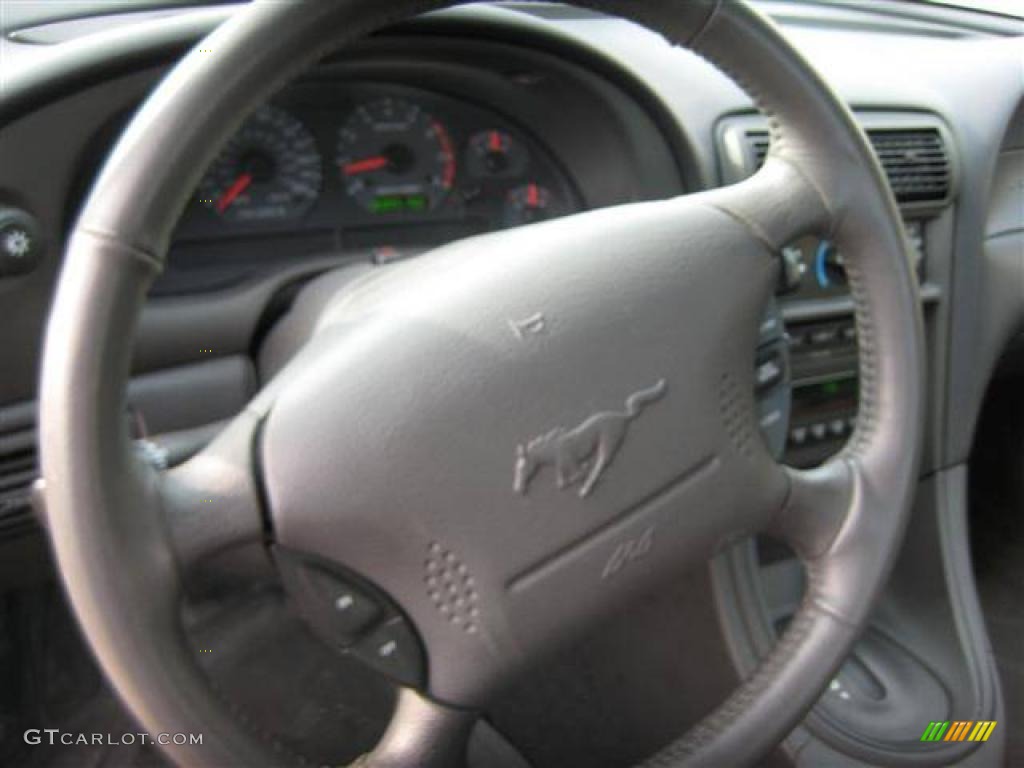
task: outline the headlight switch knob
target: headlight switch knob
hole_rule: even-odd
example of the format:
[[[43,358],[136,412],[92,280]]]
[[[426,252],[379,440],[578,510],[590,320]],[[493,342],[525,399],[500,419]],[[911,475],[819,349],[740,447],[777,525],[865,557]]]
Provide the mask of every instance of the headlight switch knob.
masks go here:
[[[0,277],[8,277],[27,274],[35,269],[41,260],[42,248],[40,231],[37,221],[29,214],[16,208],[0,207]]]

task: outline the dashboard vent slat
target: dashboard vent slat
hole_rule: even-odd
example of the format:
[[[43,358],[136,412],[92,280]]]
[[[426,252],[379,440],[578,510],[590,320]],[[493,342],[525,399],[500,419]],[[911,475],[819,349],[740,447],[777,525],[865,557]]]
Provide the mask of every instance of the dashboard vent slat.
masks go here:
[[[0,476],[0,498],[9,496],[16,497],[25,496],[29,488],[36,477],[36,471],[33,465],[33,468],[18,472],[13,472]]]
[[[32,418],[0,418],[0,519],[25,512],[28,508],[31,488],[32,484],[38,475],[38,463],[35,430]]]
[[[943,202],[949,197],[952,179],[949,157],[943,136],[937,128],[925,127],[921,128],[868,129],[868,137],[886,173],[893,194],[899,203],[926,203]],[[747,130],[745,136],[750,161],[754,168],[760,168],[764,162],[769,148],[769,136],[766,130]]]
[[[748,138],[755,163],[755,167],[759,169],[764,164],[769,148],[770,142],[767,132],[760,132],[756,133],[748,133]]]

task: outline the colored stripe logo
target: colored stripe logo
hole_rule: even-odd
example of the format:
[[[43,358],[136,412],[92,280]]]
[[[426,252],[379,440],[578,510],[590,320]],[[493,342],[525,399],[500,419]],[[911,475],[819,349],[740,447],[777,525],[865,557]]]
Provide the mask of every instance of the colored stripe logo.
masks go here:
[[[935,742],[939,741],[956,742],[970,741],[975,742],[984,742],[988,740],[997,725],[997,721],[931,721],[920,738],[921,742]]]

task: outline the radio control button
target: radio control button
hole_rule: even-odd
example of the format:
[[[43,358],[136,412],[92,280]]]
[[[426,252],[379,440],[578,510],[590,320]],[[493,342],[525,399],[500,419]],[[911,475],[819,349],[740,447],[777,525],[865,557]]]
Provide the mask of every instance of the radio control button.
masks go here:
[[[835,342],[837,338],[837,329],[833,327],[818,328],[810,333],[810,342],[815,345],[827,345]]]
[[[828,429],[826,424],[822,423],[816,423],[810,426],[810,432],[812,437],[816,440],[823,440],[827,435]]]
[[[795,445],[801,445],[807,441],[808,431],[807,427],[801,426],[792,429],[789,436],[790,442]]]
[[[829,423],[829,431],[835,436],[839,437],[844,435],[846,431],[846,422],[842,419],[835,419]]]

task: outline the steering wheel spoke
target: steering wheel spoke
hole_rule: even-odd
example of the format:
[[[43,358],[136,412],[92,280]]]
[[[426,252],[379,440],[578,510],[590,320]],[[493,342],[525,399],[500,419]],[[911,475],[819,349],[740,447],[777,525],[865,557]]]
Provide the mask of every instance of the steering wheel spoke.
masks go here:
[[[803,560],[816,560],[827,552],[850,513],[856,486],[856,464],[840,454],[821,466],[806,470],[784,468],[790,490],[783,506],[774,517],[768,532],[790,545]]]
[[[770,531],[788,543],[803,561],[808,573],[807,599],[818,609],[851,626],[856,626],[866,618],[869,607],[855,586],[879,582],[885,572],[894,549],[892,501],[879,494],[870,481],[871,473],[865,467],[866,458],[849,448],[818,468],[807,470],[788,469],[790,491],[786,504],[774,520]]]
[[[255,463],[255,447],[260,421],[257,413],[247,409],[231,421],[211,443],[185,463],[159,475],[155,480],[154,487],[172,542],[176,559],[187,583],[195,584],[199,576],[216,577],[218,558],[245,547],[261,553],[266,535]],[[270,562],[258,555],[248,563]]]
[[[352,768],[407,768],[412,765],[421,768],[464,768],[469,738],[477,718],[475,712],[448,707],[429,700],[413,690],[403,688],[399,695],[396,710],[387,730],[373,752],[356,761]]]
[[[764,164],[756,174],[738,183],[701,194],[704,199],[745,224],[754,236],[770,250],[776,252],[799,237],[813,233],[828,234],[834,225],[834,214],[827,206],[821,192],[800,165],[803,160],[791,158],[783,154],[769,152]]]

